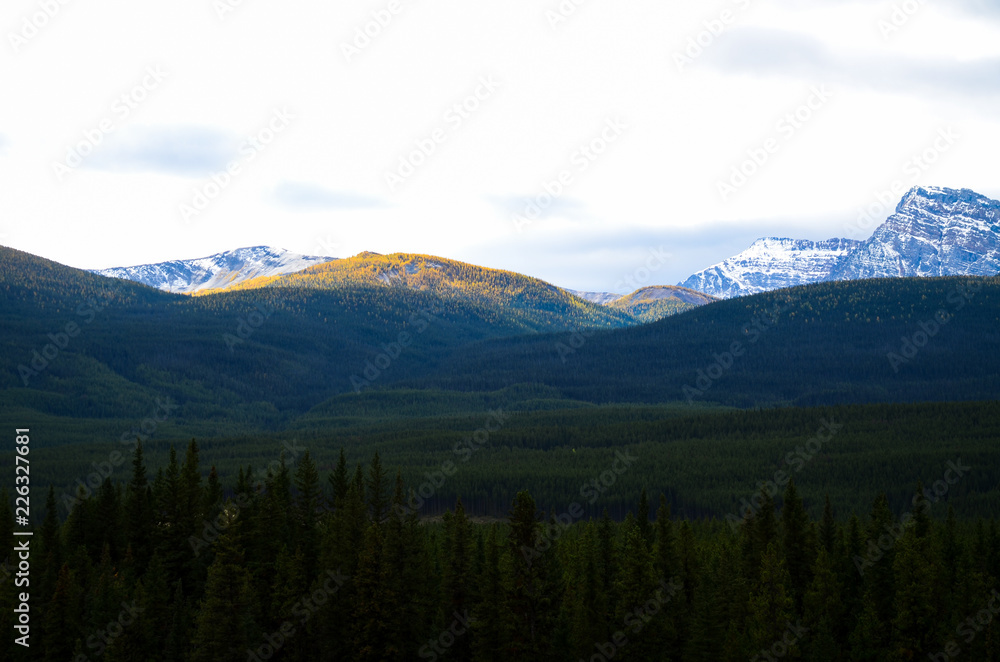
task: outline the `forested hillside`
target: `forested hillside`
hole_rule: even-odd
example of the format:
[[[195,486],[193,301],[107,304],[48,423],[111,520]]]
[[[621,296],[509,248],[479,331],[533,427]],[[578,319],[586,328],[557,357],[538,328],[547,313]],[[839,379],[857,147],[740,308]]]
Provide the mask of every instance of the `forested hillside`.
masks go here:
[[[492,269],[432,256],[409,254],[382,255],[368,252],[350,258],[324,263],[293,274],[249,280],[232,289],[257,289],[263,287],[338,289],[348,286],[358,286],[413,289],[432,293],[447,300],[471,302],[502,311],[504,316],[521,324],[525,330],[547,330],[551,331],[591,327],[616,328],[636,323],[636,319],[627,312],[585,301],[541,280],[512,272]]]
[[[567,397],[597,402],[715,402],[742,407],[782,404],[807,405],[819,403],[991,399],[1000,392],[1000,280],[956,277],[872,280],[816,284],[713,303],[658,322],[628,329],[489,341],[460,348],[428,374],[421,374],[403,383],[461,390],[492,390],[516,383],[539,383],[556,388]]]

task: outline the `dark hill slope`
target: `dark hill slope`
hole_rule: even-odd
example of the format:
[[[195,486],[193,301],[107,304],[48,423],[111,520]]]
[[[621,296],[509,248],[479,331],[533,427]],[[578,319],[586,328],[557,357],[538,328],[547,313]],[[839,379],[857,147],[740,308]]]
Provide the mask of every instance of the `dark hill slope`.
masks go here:
[[[536,383],[555,387],[568,397],[591,401],[712,401],[739,406],[857,402],[993,399],[1000,395],[1000,279],[952,277],[873,280],[816,284],[713,303],[649,325],[622,330],[530,337],[486,342],[459,349],[431,375],[405,382],[458,390],[493,390],[517,383]],[[939,310],[949,314],[946,324],[934,321]],[[935,334],[925,339],[923,327]]]

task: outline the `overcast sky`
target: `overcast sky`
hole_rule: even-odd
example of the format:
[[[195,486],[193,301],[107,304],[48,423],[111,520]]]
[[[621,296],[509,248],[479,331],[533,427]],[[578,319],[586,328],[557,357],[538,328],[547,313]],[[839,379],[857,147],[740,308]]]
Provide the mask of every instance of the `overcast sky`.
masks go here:
[[[641,274],[653,250],[670,257],[640,285],[673,284],[766,236],[867,238],[875,226],[857,221],[860,209],[880,206],[878,192],[921,184],[972,189],[1000,199],[997,159],[1000,126],[1000,4],[974,0],[873,1],[823,0],[595,0],[472,2],[468,0],[377,0],[361,2],[233,0],[177,0],[167,3],[4,0],[0,15],[0,243],[81,268],[101,268],[201,256],[261,243],[302,253],[346,257],[362,251],[428,253],[526,273],[575,290],[625,291],[624,278]]]

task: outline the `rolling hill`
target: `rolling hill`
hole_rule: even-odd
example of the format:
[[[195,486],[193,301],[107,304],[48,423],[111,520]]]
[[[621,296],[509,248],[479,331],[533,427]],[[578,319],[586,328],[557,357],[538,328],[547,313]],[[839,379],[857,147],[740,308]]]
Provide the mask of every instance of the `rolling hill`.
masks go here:
[[[65,418],[64,423],[144,415],[158,397],[170,397],[180,405],[173,420],[204,432],[239,429],[276,429],[334,395],[372,389],[427,388],[466,392],[495,391],[520,384],[544,387],[545,399],[592,402],[648,402],[717,403],[740,407],[857,402],[993,399],[1000,393],[1000,281],[995,278],[894,279],[824,283],[712,303],[644,326],[538,333],[545,326],[564,329],[594,317],[601,309],[517,275],[497,274],[498,284],[510,279],[525,286],[520,294],[503,298],[484,287],[477,303],[442,295],[461,274],[425,265],[431,257],[368,257],[374,282],[387,266],[423,289],[361,282],[324,264],[260,287],[194,297],[173,295],[125,281],[104,278],[9,249],[0,249],[0,296],[6,316],[0,336],[0,390],[3,409]],[[569,320],[559,317],[567,309],[578,314]],[[321,285],[341,278],[332,290]]]
[[[487,268],[433,256],[400,253],[387,255],[366,252],[353,257],[320,264],[292,274],[254,279],[237,284],[230,290],[249,290],[261,288],[301,288],[329,290],[352,286],[410,290],[429,293],[448,301],[467,302],[495,309],[523,326],[523,331],[564,330],[585,327],[615,328],[637,323],[628,313],[584,300],[541,280],[512,272]]]

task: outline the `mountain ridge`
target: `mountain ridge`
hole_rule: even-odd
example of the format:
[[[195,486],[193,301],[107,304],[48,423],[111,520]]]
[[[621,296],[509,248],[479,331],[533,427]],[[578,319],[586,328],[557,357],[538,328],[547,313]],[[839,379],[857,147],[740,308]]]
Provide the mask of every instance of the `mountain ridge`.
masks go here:
[[[820,242],[770,237],[758,239],[745,251],[694,274],[680,284],[724,299],[805,284],[835,280],[919,276],[994,275],[1000,272],[1000,202],[967,189],[915,186],[903,195],[895,210],[866,240],[835,238]]]
[[[94,274],[134,281],[168,292],[187,294],[228,287],[255,278],[292,273],[311,266],[336,259],[332,257],[309,256],[267,246],[252,246],[239,248],[198,258],[174,260],[158,263],[90,270]]]

